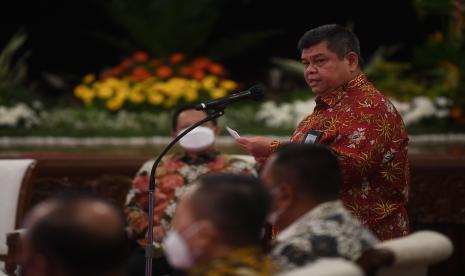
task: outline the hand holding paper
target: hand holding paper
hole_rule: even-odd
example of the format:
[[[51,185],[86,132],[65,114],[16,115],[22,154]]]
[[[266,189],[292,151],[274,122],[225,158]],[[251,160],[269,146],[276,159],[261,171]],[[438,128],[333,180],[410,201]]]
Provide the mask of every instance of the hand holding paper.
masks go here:
[[[231,136],[235,139],[241,138],[240,137],[240,136],[237,131],[234,130],[227,126],[226,125],[226,129]]]

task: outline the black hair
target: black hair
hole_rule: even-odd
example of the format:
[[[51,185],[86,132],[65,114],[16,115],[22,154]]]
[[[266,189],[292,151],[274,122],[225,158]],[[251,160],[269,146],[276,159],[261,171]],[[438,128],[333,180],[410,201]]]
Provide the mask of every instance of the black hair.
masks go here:
[[[342,178],[338,160],[331,150],[324,146],[307,144],[288,144],[278,148],[272,167],[272,173],[276,178],[287,181],[295,186],[298,191],[304,193],[314,199],[321,201],[334,200],[338,198],[342,182]]]
[[[199,178],[199,186],[192,195],[191,201],[194,214],[198,218],[204,218],[210,220],[221,233],[224,241],[228,244],[234,246],[246,246],[259,244],[262,231],[271,203],[270,195],[258,178],[250,176],[227,174],[208,174]]]
[[[52,211],[39,219],[36,223],[32,225],[28,232],[28,237],[33,251],[44,256],[54,266],[64,271],[69,275],[85,275],[92,276],[116,270],[123,262],[127,256],[128,252],[128,240],[124,228],[125,223],[122,214],[116,207],[109,205],[114,211],[112,215],[117,216],[118,221],[120,222],[119,226],[99,233],[90,229],[76,219],[77,215],[86,210],[81,210],[82,204],[97,202],[101,202],[105,204],[109,204],[108,202],[92,197],[68,196],[53,200],[57,204]]]
[[[190,105],[186,105],[188,106],[182,106],[175,111],[172,117],[172,124],[171,124],[173,132],[174,131],[176,131],[177,126],[177,122],[179,115],[183,112],[187,110],[195,110],[194,106]],[[217,119],[215,119],[211,121],[213,124],[213,125],[217,126]],[[200,110],[203,112],[207,115],[209,114],[204,110]]]
[[[313,46],[321,42],[326,41],[328,48],[337,55],[339,59],[342,59],[347,53],[352,52],[356,53],[359,59],[359,63],[361,64],[362,60],[359,41],[357,37],[353,32],[346,28],[342,26],[335,24],[330,24],[326,25],[323,25],[312,29],[306,32],[299,40],[297,48],[301,52],[305,49]]]

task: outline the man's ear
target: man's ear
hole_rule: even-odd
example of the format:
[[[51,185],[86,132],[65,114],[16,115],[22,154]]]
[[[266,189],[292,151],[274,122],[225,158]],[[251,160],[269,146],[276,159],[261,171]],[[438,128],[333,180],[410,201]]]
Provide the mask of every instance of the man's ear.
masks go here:
[[[358,55],[354,52],[350,52],[346,54],[345,58],[351,72],[355,72],[359,67],[359,59]]]

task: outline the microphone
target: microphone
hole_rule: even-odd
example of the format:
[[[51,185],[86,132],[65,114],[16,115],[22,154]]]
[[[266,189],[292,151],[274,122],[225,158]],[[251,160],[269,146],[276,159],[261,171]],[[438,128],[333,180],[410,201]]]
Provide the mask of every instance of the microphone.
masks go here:
[[[256,85],[245,91],[231,94],[231,95],[213,100],[208,102],[198,104],[193,106],[197,110],[219,110],[223,109],[228,105],[241,100],[249,99],[257,101],[263,99],[265,87],[260,85]]]

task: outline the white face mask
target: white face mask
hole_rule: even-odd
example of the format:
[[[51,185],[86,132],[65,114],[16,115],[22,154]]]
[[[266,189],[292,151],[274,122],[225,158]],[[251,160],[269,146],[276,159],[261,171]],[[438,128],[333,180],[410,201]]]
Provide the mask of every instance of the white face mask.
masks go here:
[[[201,151],[206,149],[213,145],[215,140],[215,135],[214,131],[210,128],[202,126],[198,126],[190,132],[187,135],[180,139],[180,144],[185,150],[195,152]],[[178,135],[186,130],[184,129],[180,131],[179,130]]]
[[[163,241],[163,247],[168,261],[173,267],[177,269],[186,270],[191,268],[195,265],[194,257],[190,251],[187,244],[185,240],[189,238],[197,232],[199,228],[199,224],[194,223],[186,229],[183,233],[185,237],[184,239],[176,230],[170,230],[167,235]]]

